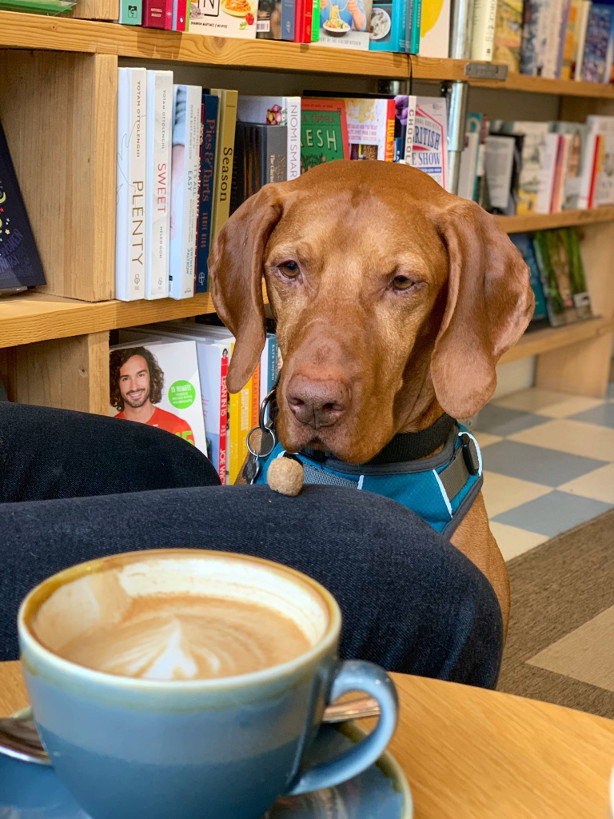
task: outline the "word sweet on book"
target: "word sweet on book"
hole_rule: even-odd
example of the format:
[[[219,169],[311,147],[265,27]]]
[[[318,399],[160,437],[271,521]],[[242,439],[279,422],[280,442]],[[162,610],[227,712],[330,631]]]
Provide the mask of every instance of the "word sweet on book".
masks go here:
[[[5,135],[0,124],[0,292],[9,293],[45,284],[45,277],[18,182]]]

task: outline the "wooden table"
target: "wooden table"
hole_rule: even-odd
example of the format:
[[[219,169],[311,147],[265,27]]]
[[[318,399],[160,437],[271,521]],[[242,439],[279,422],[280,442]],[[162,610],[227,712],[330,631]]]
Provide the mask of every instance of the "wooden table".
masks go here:
[[[406,773],[414,798],[416,819],[568,819],[608,819],[608,782],[614,759],[614,721],[532,700],[455,684],[395,674],[401,701],[401,721],[390,749]],[[19,663],[0,663],[0,716],[6,715],[27,703]]]

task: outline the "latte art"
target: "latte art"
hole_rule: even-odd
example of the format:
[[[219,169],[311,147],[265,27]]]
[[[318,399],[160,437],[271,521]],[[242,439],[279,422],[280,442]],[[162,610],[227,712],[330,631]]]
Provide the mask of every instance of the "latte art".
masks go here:
[[[244,674],[278,665],[299,656],[310,648],[309,640],[291,619],[266,606],[242,601],[189,595],[154,595],[134,599],[117,622],[94,625],[71,640],[58,650],[59,654],[72,662],[111,674],[153,680],[183,680],[219,678]]]

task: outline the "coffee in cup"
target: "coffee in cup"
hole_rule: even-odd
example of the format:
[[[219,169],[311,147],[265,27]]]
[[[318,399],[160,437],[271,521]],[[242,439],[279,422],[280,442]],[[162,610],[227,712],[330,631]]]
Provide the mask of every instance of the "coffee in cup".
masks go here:
[[[281,793],[299,793],[337,784],[361,772],[379,757],[393,733],[397,714],[396,694],[390,678],[376,665],[355,661],[340,663],[336,655],[341,620],[338,606],[327,590],[307,576],[279,564],[242,555],[194,549],[171,549],[128,553],[80,564],[46,580],[29,594],[19,610],[19,633],[25,680],[38,727],[58,776],[93,819],[229,817],[251,819],[262,815]],[[362,690],[378,699],[382,713],[374,732],[341,758],[303,771],[300,761],[316,735],[325,705],[346,691]]]

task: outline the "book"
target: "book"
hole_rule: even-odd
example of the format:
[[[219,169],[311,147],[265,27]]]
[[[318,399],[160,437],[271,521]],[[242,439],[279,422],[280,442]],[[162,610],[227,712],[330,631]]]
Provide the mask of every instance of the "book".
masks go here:
[[[172,15],[172,30],[177,31],[185,31],[188,29],[189,21],[189,10],[188,0],[173,0]]]
[[[169,287],[170,200],[173,93],[173,71],[147,70],[146,188],[148,200],[146,211],[145,238],[145,284],[144,297],[149,300],[168,297]]]
[[[534,209],[535,213],[548,213],[557,211],[555,201],[557,193],[556,188],[557,179],[559,175],[557,171],[560,162],[561,144],[564,137],[558,133],[551,132],[546,134],[541,154],[541,160],[538,189]]]
[[[515,120],[491,120],[490,131],[494,134],[522,134],[523,138],[520,160],[516,214],[521,214],[534,212],[539,189],[544,143],[550,128],[549,122],[539,122]]]
[[[237,120],[270,125],[281,125],[287,127],[287,162],[286,179],[291,180],[300,176],[300,136],[301,114],[301,98],[297,96],[261,96],[240,94],[238,98],[237,111]]]
[[[582,70],[587,29],[590,10],[592,4],[592,0],[582,0],[582,6],[581,4],[579,23],[577,27],[577,43],[574,48],[574,53],[575,61],[572,65],[572,78],[577,81],[582,81]]]
[[[526,0],[524,4],[521,47],[520,52],[520,72],[533,76],[542,76],[543,68],[545,59],[546,43],[549,32],[549,0]]]
[[[326,161],[331,161],[335,159],[349,159],[349,147],[345,104],[343,99],[335,98],[303,98],[301,106],[301,168],[303,172]]]
[[[522,141],[522,136],[503,134],[489,134],[486,139],[485,148],[485,174],[487,178],[490,202],[489,211],[506,215],[514,215],[516,210],[515,203],[514,169],[517,148],[517,137]]]
[[[214,94],[219,97],[217,142],[214,173],[211,242],[230,214],[230,198],[232,185],[233,163],[237,115],[238,91],[230,89],[211,89],[210,93]]]
[[[128,339],[110,349],[109,371],[110,383],[110,412],[115,418],[140,422],[166,430],[189,442],[206,454],[206,440],[204,419],[200,397],[201,391],[196,345],[194,341],[168,339],[160,335],[127,334],[122,337]]]
[[[586,137],[586,147],[583,152],[578,201],[578,208],[594,207],[598,204],[608,204],[612,195],[612,159],[606,165],[604,161],[606,157],[611,157],[613,151],[614,123],[614,117],[605,115],[590,115],[585,119],[588,130]]]
[[[470,198],[477,202],[479,189],[483,178],[485,174],[485,141],[487,134],[487,125],[485,124],[483,115],[479,112],[471,112],[466,115],[465,133],[476,133],[478,136],[477,154],[475,168],[475,179],[472,196]]]
[[[589,10],[583,56],[581,77],[583,81],[592,82],[607,83],[611,82],[614,42],[614,5],[593,2]]]
[[[119,0],[119,10],[118,23],[125,25],[131,25],[138,26],[142,25],[143,15],[143,0]]]
[[[510,71],[519,72],[520,68],[520,53],[522,38],[523,0],[500,0],[497,4],[492,61],[508,65]]]
[[[258,11],[258,0],[196,0],[192,0],[190,7],[190,33],[222,37],[233,37],[255,39],[256,35],[256,22]]]
[[[580,28],[580,20],[582,8],[582,0],[570,0],[565,36],[560,74],[560,79],[567,80],[573,79],[573,71],[577,58],[578,43]]]
[[[497,9],[497,0],[474,0],[473,7],[472,26],[470,56],[471,60],[489,61],[493,59]]]
[[[312,25],[313,5],[312,0],[295,0],[295,25],[294,42],[303,43],[307,43],[311,42]]]
[[[217,139],[219,98],[204,91],[202,97],[204,109],[200,175],[196,262],[195,293],[206,292],[208,288],[208,258],[211,244],[214,176]]]
[[[344,97],[346,113],[350,159],[375,159],[393,162],[394,154],[395,104],[394,98],[352,98]]]
[[[546,41],[542,71],[541,77],[549,78],[558,78],[561,70],[569,9],[569,0],[549,0],[548,21],[548,28],[549,34]]]
[[[566,159],[564,164],[562,181],[563,185],[561,200],[561,210],[579,208],[581,184],[586,156],[589,126],[585,123],[557,121],[552,124],[553,130],[570,138]]]
[[[422,6],[422,0],[407,0],[407,10],[405,32],[403,44],[405,53],[415,54],[419,54],[420,44],[421,28]]]
[[[425,172],[437,181],[446,190],[448,183],[447,128],[447,112],[445,100],[440,98],[423,96],[415,96],[415,110],[408,113],[408,121],[413,120],[413,128],[408,127],[407,131],[405,155],[405,162]]]
[[[294,0],[281,0],[281,39],[285,41],[294,41],[296,23],[295,4]]]
[[[380,0],[374,0],[371,12],[369,50],[376,51],[384,51],[405,53],[411,47],[408,41],[407,23],[408,11],[408,0],[388,0],[388,2],[380,2]]]
[[[422,0],[421,22],[419,56],[442,58],[449,58],[449,48],[451,17],[451,0]]]
[[[464,147],[461,153],[459,176],[457,190],[457,195],[467,199],[472,200],[474,195],[477,172],[478,160],[480,144],[480,133],[476,131],[465,130]]]
[[[281,0],[259,0],[256,23],[256,38],[263,39],[281,40]]]
[[[231,212],[235,210],[248,198],[257,192],[262,186],[271,182],[282,182],[286,180],[287,126],[264,125],[256,123],[249,123],[237,121],[233,178],[233,189],[231,197]]]
[[[371,25],[372,17],[372,0],[357,0],[353,11],[345,4],[330,0],[320,0],[319,11],[319,33],[318,44],[336,48],[348,48],[362,50],[369,50],[372,39]]]
[[[532,237],[534,249],[546,302],[549,322],[554,327],[572,323],[582,318],[588,318],[592,313],[580,252],[576,228],[564,228],[537,232]]]
[[[511,234],[509,238],[521,254],[528,267],[530,275],[530,284],[535,297],[535,306],[533,315],[531,321],[531,325],[543,324],[548,322],[548,316],[545,297],[541,281],[539,269],[531,236],[527,233],[520,233],[516,234]]]
[[[118,300],[129,301],[143,298],[145,294],[145,233],[147,198],[146,183],[147,169],[146,154],[147,90],[147,73],[145,68],[120,67],[118,71],[117,126],[116,225],[115,296]]]
[[[190,298],[194,293],[199,166],[200,158],[200,136],[202,88],[194,85],[174,84],[171,180],[169,297],[176,299]]]
[[[142,26],[147,27],[168,30],[172,30],[173,18],[173,11],[172,0],[143,0],[142,19],[143,17]]]
[[[9,293],[45,284],[45,276],[19,184],[4,131],[0,122],[0,292]]]

